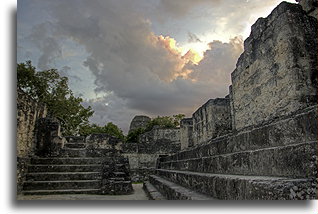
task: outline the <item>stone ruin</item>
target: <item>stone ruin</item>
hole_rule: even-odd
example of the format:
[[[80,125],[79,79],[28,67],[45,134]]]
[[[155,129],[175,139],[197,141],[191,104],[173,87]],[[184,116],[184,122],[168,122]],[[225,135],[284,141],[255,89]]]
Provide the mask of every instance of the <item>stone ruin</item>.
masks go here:
[[[244,51],[238,60],[236,68],[231,75],[232,81],[229,94],[226,98],[210,100],[196,111],[192,116],[181,121],[180,138],[182,150],[174,154],[159,158],[155,173],[149,176],[149,181],[144,182],[144,188],[151,199],[158,200],[168,199],[179,200],[211,200],[215,199],[238,200],[292,200],[317,199],[317,16],[317,1],[301,0],[299,5],[283,2],[277,6],[267,18],[260,18],[252,27],[251,33],[244,43]]]
[[[54,119],[46,117],[43,110],[43,106],[29,99],[27,95],[19,91],[18,96],[18,112],[17,147],[18,151],[17,156],[17,193],[27,195],[71,194],[108,194],[106,195],[131,194],[133,191],[128,159],[122,156],[121,146],[122,142],[117,138],[103,134],[94,134],[87,137],[77,136],[61,137],[60,124]]]
[[[136,182],[140,182],[148,179],[148,175],[154,173],[156,162],[158,158],[164,156],[178,152],[181,148],[180,141],[180,128],[164,128],[154,127],[151,131],[144,133],[139,136],[138,142],[126,143],[122,145],[123,156],[128,158],[130,166],[132,180]],[[131,123],[129,132],[137,128],[145,128],[147,124],[151,119],[146,116],[135,116]]]
[[[145,128],[147,125],[149,121],[150,123],[151,119],[151,118],[147,116],[141,115],[139,115],[134,117],[130,124],[129,132],[130,132],[134,130],[141,128]]]
[[[224,98],[211,99],[194,112],[191,118],[186,118],[181,121],[180,128],[172,129],[155,128],[139,136],[139,142],[131,143],[122,143],[119,139],[106,135],[92,135],[88,137],[61,137],[58,123],[52,119],[40,119],[46,117],[46,108],[24,96],[22,92],[18,92],[18,138],[17,142],[18,170],[18,193],[33,194],[89,193],[96,194],[128,194],[133,191],[131,181],[144,181],[144,188],[150,199],[159,200],[171,199],[176,200],[212,200],[216,199],[237,200],[294,200],[317,199],[317,10],[317,0],[300,0],[299,5],[283,2],[275,8],[267,18],[260,18],[252,27],[251,33],[244,43],[244,51],[238,60],[236,68],[231,75],[232,84],[229,88],[229,95]],[[151,120],[146,116],[137,116],[131,121],[130,130],[142,128]]]

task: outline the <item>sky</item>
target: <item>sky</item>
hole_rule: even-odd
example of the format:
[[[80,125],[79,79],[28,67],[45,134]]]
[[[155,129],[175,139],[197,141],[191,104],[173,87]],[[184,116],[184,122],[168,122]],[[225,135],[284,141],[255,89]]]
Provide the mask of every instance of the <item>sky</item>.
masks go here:
[[[17,62],[22,63],[29,59],[39,71],[52,68],[58,69],[60,74],[69,78],[69,85],[75,95],[83,98],[83,105],[92,107],[95,113],[90,119],[91,123],[102,125],[111,122],[117,125],[126,133],[129,127],[130,122],[135,115],[147,115],[151,117],[180,114],[190,117],[194,111],[209,99],[226,96],[231,83],[230,74],[234,70],[238,58],[244,49],[243,42],[249,36],[251,25],[260,17],[266,17],[282,0],[133,0],[18,0],[17,21]],[[287,1],[296,4],[294,0]]]

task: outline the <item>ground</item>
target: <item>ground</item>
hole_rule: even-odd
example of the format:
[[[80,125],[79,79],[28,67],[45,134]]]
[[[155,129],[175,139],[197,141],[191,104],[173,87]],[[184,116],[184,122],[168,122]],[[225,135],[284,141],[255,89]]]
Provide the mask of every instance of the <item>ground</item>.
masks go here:
[[[17,200],[149,200],[146,195],[143,189],[142,188],[143,184],[133,184],[134,193],[130,195],[90,195],[82,194],[62,195],[19,195],[17,196]]]

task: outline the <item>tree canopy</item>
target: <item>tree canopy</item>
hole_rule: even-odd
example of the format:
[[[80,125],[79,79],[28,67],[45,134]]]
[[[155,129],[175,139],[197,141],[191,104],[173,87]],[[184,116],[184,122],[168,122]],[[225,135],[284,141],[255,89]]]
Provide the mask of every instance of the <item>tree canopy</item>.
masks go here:
[[[90,106],[86,108],[80,103],[83,102],[82,98],[74,96],[68,85],[68,78],[60,75],[57,69],[52,69],[41,71],[36,71],[36,68],[32,65],[31,61],[26,61],[28,62],[17,64],[17,86],[32,98],[35,100],[46,104],[48,109],[49,116],[57,118],[60,122],[63,130],[63,135],[86,135],[94,133],[106,133],[123,139],[122,131],[115,125],[113,123],[109,123],[102,127],[97,126],[96,124],[90,125],[88,119],[92,116],[94,112]]]
[[[85,125],[80,127],[79,134],[82,136],[86,136],[92,134],[101,134],[105,133],[118,138],[122,140],[126,139],[125,138],[121,129],[119,129],[116,125],[111,122],[110,122],[103,126],[99,126],[95,124],[90,125],[90,124]]]

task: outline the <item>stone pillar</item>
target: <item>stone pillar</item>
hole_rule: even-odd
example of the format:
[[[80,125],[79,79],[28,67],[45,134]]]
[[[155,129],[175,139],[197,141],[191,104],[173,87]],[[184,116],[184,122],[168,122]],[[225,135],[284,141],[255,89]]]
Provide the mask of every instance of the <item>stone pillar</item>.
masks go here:
[[[61,135],[60,125],[58,121],[56,119],[48,118],[41,118],[37,121],[36,134],[36,155],[44,157],[51,156],[58,156],[60,152],[60,149],[63,148],[66,141]]]
[[[181,150],[183,150],[189,147],[192,147],[193,145],[193,138],[192,134],[193,130],[193,119],[191,118],[185,118],[180,121],[180,136]]]

